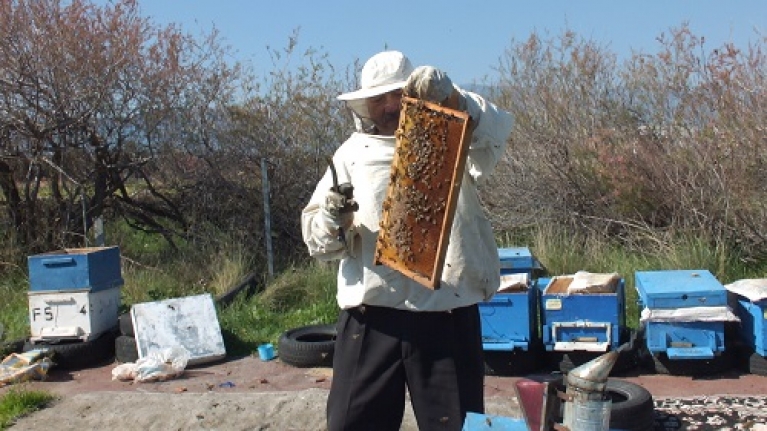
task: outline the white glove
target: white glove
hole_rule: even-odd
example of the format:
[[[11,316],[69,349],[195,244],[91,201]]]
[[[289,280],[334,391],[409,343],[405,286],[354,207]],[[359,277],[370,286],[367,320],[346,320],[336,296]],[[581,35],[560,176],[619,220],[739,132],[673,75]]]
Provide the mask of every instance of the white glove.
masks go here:
[[[431,66],[418,66],[409,76],[404,88],[404,93],[409,96],[436,103],[442,103],[453,93],[454,89],[451,79],[442,71]]]
[[[327,193],[324,200],[321,204],[321,209],[325,216],[327,227],[340,228],[347,228],[352,224],[353,218],[353,211],[346,211],[345,205],[347,204],[347,199],[340,193],[336,192],[331,189]]]
[[[341,213],[341,211],[344,206],[346,202],[346,198],[341,194],[330,189],[325,196],[324,209],[334,217],[338,217]]]

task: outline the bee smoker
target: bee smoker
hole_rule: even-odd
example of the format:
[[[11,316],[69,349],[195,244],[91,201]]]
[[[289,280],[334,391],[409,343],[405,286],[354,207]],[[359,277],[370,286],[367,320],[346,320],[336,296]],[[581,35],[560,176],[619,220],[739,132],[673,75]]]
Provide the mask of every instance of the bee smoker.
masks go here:
[[[566,390],[562,396],[564,401],[563,423],[561,428],[555,425],[555,429],[565,431],[607,431],[609,427],[611,406],[611,400],[606,396],[605,391],[609,374],[618,357],[619,351],[611,351],[592,360],[568,372],[565,378]]]
[[[548,375],[519,379],[515,384],[516,391],[528,429],[534,431],[609,431],[611,401],[606,395],[605,391],[609,374],[618,357],[620,349],[600,356],[568,372],[565,377]]]

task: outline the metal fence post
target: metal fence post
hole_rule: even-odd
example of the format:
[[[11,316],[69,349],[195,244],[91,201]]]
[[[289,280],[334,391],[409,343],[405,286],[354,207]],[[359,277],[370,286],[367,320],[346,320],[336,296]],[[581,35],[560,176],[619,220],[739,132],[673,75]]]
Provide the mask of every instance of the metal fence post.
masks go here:
[[[271,232],[271,218],[269,202],[269,183],[267,167],[268,162],[266,158],[261,158],[262,182],[263,201],[264,215],[265,235],[268,272],[270,278],[274,277],[273,254]]]

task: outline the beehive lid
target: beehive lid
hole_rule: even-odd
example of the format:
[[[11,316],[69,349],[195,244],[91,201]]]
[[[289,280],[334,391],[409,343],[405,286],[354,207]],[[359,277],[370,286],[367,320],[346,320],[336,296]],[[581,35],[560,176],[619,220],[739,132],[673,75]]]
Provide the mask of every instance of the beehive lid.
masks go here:
[[[502,248],[498,248],[501,270],[531,270],[534,266],[534,260],[531,252],[528,247],[506,247]]]
[[[703,269],[677,270],[639,271],[635,272],[635,285],[641,299],[646,307],[655,308],[672,308],[696,306],[720,306],[727,305],[727,291],[710,271]]]

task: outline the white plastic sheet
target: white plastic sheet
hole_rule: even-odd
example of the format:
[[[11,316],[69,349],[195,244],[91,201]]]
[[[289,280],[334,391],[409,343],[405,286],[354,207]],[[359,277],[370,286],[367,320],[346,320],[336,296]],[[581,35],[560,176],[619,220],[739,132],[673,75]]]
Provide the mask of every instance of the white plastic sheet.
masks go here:
[[[12,353],[0,362],[0,387],[4,386],[8,384],[23,382],[31,380],[44,380],[47,376],[49,369],[54,365],[50,358],[48,349],[35,349],[22,353]]]
[[[507,274],[501,275],[500,281],[500,285],[497,291],[498,293],[515,292],[520,292],[528,290],[529,281],[529,277],[527,273],[515,273],[513,274]]]
[[[742,279],[729,284],[724,287],[731,292],[744,297],[748,299],[752,302],[758,302],[767,298],[767,279]]]
[[[656,309],[644,308],[641,313],[640,320],[642,323],[650,321],[655,322],[698,322],[741,321],[731,310],[729,306],[720,306],[702,307],[688,307],[672,309]]]
[[[592,273],[585,271],[577,271],[572,277],[572,281],[568,287],[568,293],[615,293],[617,285],[621,276],[617,273]]]

